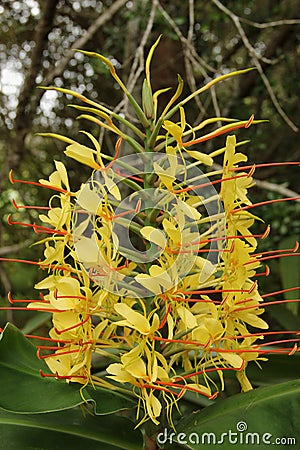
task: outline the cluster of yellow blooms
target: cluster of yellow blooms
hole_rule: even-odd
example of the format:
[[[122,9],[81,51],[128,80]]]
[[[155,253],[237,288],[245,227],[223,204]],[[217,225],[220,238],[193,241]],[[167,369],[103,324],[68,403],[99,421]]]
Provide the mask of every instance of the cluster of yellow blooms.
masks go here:
[[[47,292],[40,301],[30,302],[28,308],[53,312],[53,327],[50,331],[50,337],[57,347],[52,353],[41,354],[55,377],[84,384],[89,383],[113,389],[129,389],[138,397],[139,411],[144,410],[140,423],[149,419],[158,425],[163,407],[170,422],[172,407],[188,391],[213,399],[224,386],[223,374],[225,370],[235,371],[243,391],[252,389],[246,374],[248,361],[258,361],[264,353],[258,343],[268,325],[260,316],[264,312],[255,279],[261,256],[256,253],[257,242],[250,229],[256,218],[248,210],[251,205],[246,193],[252,184],[252,169],[240,171],[238,165],[248,159],[241,153],[237,153],[235,136],[228,136],[225,147],[208,155],[190,148],[203,141],[238,128],[247,128],[254,119],[239,122],[224,118],[209,119],[194,128],[187,126],[183,107],[185,103],[214,84],[238,73],[234,72],[220,77],[176,104],[182,90],[181,78],[176,92],[161,115],[157,118],[157,100],[162,91],[152,94],[149,68],[154,46],[151,50],[146,63],[146,77],[143,87],[143,106],[139,107],[118,77],[111,62],[101,55],[91,54],[106,63],[112,74],[131,102],[141,123],[140,128],[100,104],[71,91],[57,88],[82,100],[90,106],[74,106],[84,112],[83,117],[118,135],[115,158],[102,155],[98,140],[91,133],[84,132],[94,145],[87,147],[61,135],[51,135],[67,143],[66,155],[93,169],[92,178],[75,193],[71,190],[66,169],[62,162],[55,161],[56,170],[48,180],[40,180],[38,184],[54,191],[47,213],[39,216],[44,225],[34,225],[35,231],[49,233],[41,242],[45,245],[44,260],[39,262],[40,267],[49,270],[48,276],[36,285],[36,289]],[[220,120],[230,123],[199,138],[195,138],[195,131]],[[119,157],[119,149],[123,140],[133,148],[135,165],[130,166],[128,158]],[[223,169],[202,173],[198,166],[212,167],[214,157],[224,153]],[[94,374],[92,367],[96,357],[108,361],[105,374]],[[114,118],[131,129],[130,135],[123,132],[114,124]],[[124,185],[132,190],[125,203],[122,198]],[[213,189],[205,196],[205,187],[220,186],[219,193]],[[181,120],[176,123],[169,120],[178,111]],[[134,235],[137,243],[129,248],[130,234]],[[215,201],[215,213],[204,214]],[[259,331],[253,334],[247,329],[249,325]],[[104,158],[111,160],[106,166],[103,162]],[[188,141],[185,137],[191,134],[193,139]]]

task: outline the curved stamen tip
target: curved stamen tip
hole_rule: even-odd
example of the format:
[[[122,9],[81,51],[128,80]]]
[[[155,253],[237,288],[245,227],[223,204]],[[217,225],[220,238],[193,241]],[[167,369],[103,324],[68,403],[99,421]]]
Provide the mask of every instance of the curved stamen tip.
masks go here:
[[[7,296],[9,303],[13,304],[14,303],[10,290],[7,295]]]
[[[11,199],[13,200],[11,201],[13,206],[14,206],[14,208],[18,210],[19,208],[19,207],[16,202],[15,199]]]
[[[56,334],[60,335],[64,332],[62,330],[58,330],[55,326],[54,330]]]
[[[251,178],[254,173],[256,168],[255,163],[250,170],[247,175],[247,178]]]
[[[270,225],[268,225],[265,231],[261,237],[261,239],[263,239],[267,238],[270,232]]]
[[[248,292],[248,294],[250,294],[256,289],[258,285],[257,281],[255,281],[251,287]]]
[[[253,123],[254,119],[254,114],[252,114],[249,119],[245,126],[245,128],[249,128],[252,123]]]
[[[296,342],[293,348],[288,354],[290,356],[291,356],[297,352],[299,350],[297,345]]]
[[[9,225],[13,225],[14,224],[11,218],[11,214],[9,214],[7,218],[7,222]]]
[[[13,172],[12,168],[9,172],[9,180],[13,185],[15,182],[15,181],[13,177]]]

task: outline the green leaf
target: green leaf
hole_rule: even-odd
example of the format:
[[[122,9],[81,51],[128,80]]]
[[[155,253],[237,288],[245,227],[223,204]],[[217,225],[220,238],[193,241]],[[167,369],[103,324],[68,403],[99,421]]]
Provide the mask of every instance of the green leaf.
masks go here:
[[[5,449],[22,450],[58,450],[65,449],[80,450],[84,449],[93,450],[116,450],[120,449],[139,450],[143,449],[143,442],[142,433],[138,430],[134,430],[134,424],[126,418],[113,415],[102,417],[100,418],[89,414],[85,416],[80,409],[73,409],[72,410],[45,414],[25,415],[15,414],[3,411],[0,411],[0,424],[1,448]]]
[[[268,361],[261,363],[261,369],[255,363],[247,365],[247,375],[253,385],[267,386],[268,385],[278,383],[282,383],[288,381],[299,379],[300,355],[298,352],[293,355],[281,354],[274,354],[268,355]]]
[[[40,374],[40,369],[45,373],[49,373],[49,369],[45,362],[36,356],[36,347],[16,328],[12,324],[7,324],[0,340],[0,408],[8,411],[20,413],[36,413],[58,411],[75,407],[86,402],[94,402],[95,414],[108,414],[135,406],[136,402],[131,398],[114,391],[98,388],[86,387],[80,392],[82,385],[75,383],[67,383],[63,380],[57,380],[53,378],[43,378]]]
[[[43,312],[36,312],[32,317],[28,319],[26,323],[22,329],[23,334],[29,334],[33,332],[33,331],[37,329],[51,319],[52,315],[51,313]]]
[[[284,330],[298,330],[300,326],[300,320],[298,316],[298,315],[293,314],[291,310],[286,307],[288,305],[280,304],[275,304],[270,307],[268,311],[268,314],[274,319],[282,326]],[[290,305],[294,305],[292,302]]]
[[[270,444],[276,444],[275,438],[292,438],[299,442],[300,438],[300,430],[298,426],[300,419],[300,379],[271,386],[258,388],[252,391],[235,395],[227,399],[221,399],[211,406],[203,409],[181,420],[176,427],[176,433],[173,437],[173,442],[179,441],[180,446],[170,443],[170,433],[164,449],[169,450],[184,448],[196,450],[206,448],[209,439],[214,448],[219,448],[225,450],[231,450],[234,444],[230,439],[238,439],[235,443],[239,449],[254,449],[265,448],[267,444],[263,442],[263,438],[269,440]],[[160,439],[161,444],[164,438],[161,434]],[[246,427],[244,431],[240,431],[242,427]],[[178,435],[183,432],[185,436]],[[203,433],[211,433],[210,435]]]

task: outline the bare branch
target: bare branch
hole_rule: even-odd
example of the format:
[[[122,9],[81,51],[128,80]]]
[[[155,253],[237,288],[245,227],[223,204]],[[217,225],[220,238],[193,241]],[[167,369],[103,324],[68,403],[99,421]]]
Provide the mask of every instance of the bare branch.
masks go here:
[[[126,4],[128,0],[117,0],[113,2],[112,1],[112,5],[98,17],[86,31],[86,33],[77,40],[73,45],[73,49],[69,49],[65,56],[60,62],[53,70],[49,72],[43,81],[43,84],[46,85],[51,84],[55,77],[60,76],[74,55],[74,49],[82,49],[86,44],[94,35],[98,30],[103,25],[112,18],[113,15],[117,13],[120,8]]]
[[[171,26],[179,38],[182,43],[188,47],[194,59],[197,64],[198,68],[201,72],[204,78],[207,76],[207,71],[206,73],[205,69],[213,73],[217,73],[216,72],[215,68],[211,66],[202,58],[198,55],[193,45],[191,45],[187,38],[185,38],[181,32],[181,31],[174,21],[160,3],[158,1],[158,8],[163,16],[166,20]]]
[[[184,57],[187,80],[189,86],[191,91],[196,91],[196,83],[192,68],[192,65],[196,66],[201,73],[204,79],[208,79],[208,74],[206,69],[210,70],[211,72],[215,72],[214,68],[206,64],[206,63],[203,59],[199,57],[192,43],[191,32],[191,23],[194,21],[193,14],[191,11],[194,2],[190,0],[189,5],[189,12],[190,24],[188,34],[188,38],[185,37],[177,25],[160,3],[158,7],[162,15],[172,28],[178,37],[182,45]],[[195,100],[201,113],[204,117],[206,110],[201,101],[197,96]]]
[[[1,247],[0,248],[0,256],[1,256],[13,253],[13,252],[17,252],[25,247],[27,247],[33,242],[29,240],[24,241],[24,242],[12,245]]]
[[[14,151],[10,156],[10,163],[13,167],[17,165],[24,152],[24,147],[23,142],[31,123],[30,113],[31,111],[32,98],[36,77],[41,67],[41,56],[43,51],[47,45],[47,38],[52,26],[55,15],[55,11],[59,0],[46,0],[34,37],[35,46],[32,51],[30,66],[23,83],[19,97],[15,121],[15,128],[16,136],[14,144]]]
[[[129,92],[132,92],[140,75],[144,69],[144,49],[150,35],[151,31],[153,27],[155,17],[158,5],[158,0],[152,0],[152,6],[146,28],[144,32],[141,40],[139,45],[136,50],[135,56],[129,76],[127,85]]]
[[[258,58],[254,49],[250,43],[244,30],[240,22],[239,17],[226,7],[218,0],[212,0],[215,5],[222,11],[231,18],[240,35],[245,47],[252,58],[253,62],[256,67],[265,86],[272,102],[274,106],[278,113],[291,129],[296,132],[299,130],[295,123],[290,119],[282,108],[273,90],[267,77],[264,72],[261,64]]]
[[[284,186],[273,183],[263,180],[254,179],[255,182],[257,187],[271,191],[276,192],[284,196],[289,197],[299,197],[300,195],[300,194]],[[300,200],[296,200],[294,201],[300,202]]]
[[[269,22],[263,23],[254,22],[250,20],[240,17],[239,16],[239,20],[244,23],[248,24],[256,28],[263,29],[269,28],[272,27],[290,25],[295,25],[300,24],[300,19],[284,19],[282,20]]]
[[[33,115],[45,91],[39,90],[34,92],[35,84],[35,80],[40,68],[42,59],[41,57],[43,50],[46,46],[47,42],[47,37],[52,25],[55,16],[56,8],[59,0],[46,0],[44,9],[35,34],[35,46],[32,54],[31,65],[24,82],[20,97],[15,122],[16,137],[14,144],[14,151],[10,157],[9,166],[16,168],[18,165],[24,152],[24,140],[31,126]],[[94,35],[100,27],[104,25],[120,8],[126,4],[127,0],[115,0],[111,6],[98,17],[86,31],[87,32],[74,43],[74,48],[83,48],[86,44]],[[74,49],[69,49],[58,65],[49,71],[42,82],[42,84],[47,85],[51,84],[56,76],[60,76],[69,62],[72,58],[74,54]]]

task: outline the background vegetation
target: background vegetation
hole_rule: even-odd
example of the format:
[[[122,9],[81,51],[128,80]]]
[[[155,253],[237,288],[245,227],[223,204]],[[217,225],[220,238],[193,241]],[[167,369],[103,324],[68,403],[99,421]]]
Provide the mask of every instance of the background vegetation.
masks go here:
[[[154,57],[152,72],[154,90],[170,86],[175,89],[178,72],[185,81],[185,91],[189,92],[210,79],[231,70],[254,66],[256,70],[221,85],[188,107],[188,120],[191,124],[210,116],[234,117],[244,120],[253,114],[270,122],[240,132],[240,139],[252,139],[246,149],[252,163],[300,160],[299,133],[299,99],[300,3],[296,0],[188,1],[160,1],[39,0],[2,0],[0,8],[1,25],[0,36],[0,127],[0,185],[1,189],[0,256],[18,257],[39,260],[39,247],[27,247],[36,237],[25,228],[11,228],[7,223],[8,214],[13,213],[16,220],[35,221],[36,213],[31,210],[15,210],[11,203],[13,198],[20,204],[39,205],[47,203],[44,191],[33,187],[23,189],[8,182],[8,172],[12,168],[17,178],[36,180],[47,176],[53,169],[53,159],[64,159],[63,144],[37,136],[36,132],[58,132],[84,142],[84,137],[77,137],[81,125],[76,119],[77,112],[67,106],[68,98],[57,93],[37,89],[38,85],[53,85],[76,90],[109,105],[126,114],[131,114],[120,90],[111,88],[111,80],[104,65],[97,60],[89,59],[73,49],[77,48],[101,52],[112,60],[120,75],[134,93],[138,96],[144,56],[160,33],[163,37]],[[299,238],[300,226],[300,203],[287,202],[259,208],[259,214],[271,227],[271,237],[263,243],[266,249],[288,246]],[[256,170],[257,185],[252,194],[253,201],[294,196],[300,191],[298,169],[270,168]],[[38,274],[34,267],[18,264],[0,264],[1,304],[7,304],[6,293],[10,290],[20,298],[29,298],[34,295],[32,287]],[[300,271],[293,257],[281,264],[275,261],[271,266],[273,274],[271,283],[283,288],[283,273],[294,273],[288,283],[300,284]],[[69,160],[68,167],[75,187],[90,176]],[[110,133],[102,134],[95,127],[91,130],[99,139],[105,152],[113,153]],[[1,314],[2,324],[8,320],[23,325],[29,314],[14,316],[10,312]],[[223,145],[224,137],[201,145],[201,151],[208,151]],[[293,307],[288,326],[295,324],[297,308]],[[276,320],[283,320],[276,308],[271,308]],[[168,92],[160,97],[165,104],[172,94]],[[271,290],[268,279],[263,282],[265,290]],[[84,123],[86,130],[94,126],[89,123]]]

